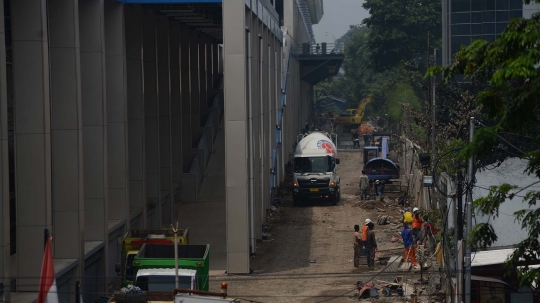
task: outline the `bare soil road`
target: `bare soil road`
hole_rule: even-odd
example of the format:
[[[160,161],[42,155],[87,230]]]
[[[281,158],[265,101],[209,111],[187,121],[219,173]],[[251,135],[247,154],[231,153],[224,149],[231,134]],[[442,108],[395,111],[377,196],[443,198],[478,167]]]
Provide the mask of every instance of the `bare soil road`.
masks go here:
[[[245,302],[349,302],[359,299],[353,296],[357,293],[356,281],[368,282],[372,278],[374,282],[380,279],[392,280],[395,274],[377,275],[384,266],[376,264],[376,271],[368,271],[367,266],[362,264],[359,268],[353,268],[353,247],[352,242],[353,228],[356,223],[362,226],[365,219],[370,218],[375,224],[379,215],[392,215],[389,225],[375,225],[380,255],[402,255],[402,246],[401,242],[390,243],[391,237],[398,237],[401,230],[401,212],[394,200],[400,193],[388,193],[384,201],[360,202],[358,183],[362,165],[361,152],[339,152],[341,163],[338,168],[341,179],[342,201],[335,206],[323,201],[307,206],[293,208],[291,199],[283,199],[267,222],[269,239],[258,243],[256,257],[251,260],[252,275],[242,276],[212,277],[211,289],[218,291],[220,282],[227,281],[230,297],[241,298]],[[386,298],[381,294],[380,302],[404,302],[404,298]]]

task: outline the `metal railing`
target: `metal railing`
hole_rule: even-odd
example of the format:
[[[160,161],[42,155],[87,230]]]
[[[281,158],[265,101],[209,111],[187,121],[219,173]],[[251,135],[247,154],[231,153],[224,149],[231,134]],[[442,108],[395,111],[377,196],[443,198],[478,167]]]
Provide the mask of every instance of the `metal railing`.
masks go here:
[[[344,47],[343,43],[336,43],[338,44],[322,42],[324,43],[318,43],[314,45],[309,43],[304,43],[302,44],[301,53],[303,55],[320,55],[339,54],[343,54],[344,52]]]

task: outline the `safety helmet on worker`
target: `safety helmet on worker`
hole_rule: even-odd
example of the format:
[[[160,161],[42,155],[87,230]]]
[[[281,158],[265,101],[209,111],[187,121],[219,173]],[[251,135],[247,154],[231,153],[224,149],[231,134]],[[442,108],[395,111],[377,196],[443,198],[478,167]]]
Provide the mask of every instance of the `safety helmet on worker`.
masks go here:
[[[372,221],[369,219],[365,219],[365,223],[366,225],[370,223]]]
[[[413,212],[415,212],[419,210],[417,207],[414,207],[413,210]]]

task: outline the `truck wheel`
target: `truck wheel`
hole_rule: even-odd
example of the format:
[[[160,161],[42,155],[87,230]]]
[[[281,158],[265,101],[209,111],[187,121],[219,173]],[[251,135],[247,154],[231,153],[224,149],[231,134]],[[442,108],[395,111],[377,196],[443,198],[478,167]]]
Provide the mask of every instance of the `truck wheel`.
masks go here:
[[[333,206],[337,205],[338,201],[339,200],[338,195],[334,195],[330,197],[331,205],[335,205]]]
[[[300,197],[293,197],[293,206],[299,206],[300,202]]]

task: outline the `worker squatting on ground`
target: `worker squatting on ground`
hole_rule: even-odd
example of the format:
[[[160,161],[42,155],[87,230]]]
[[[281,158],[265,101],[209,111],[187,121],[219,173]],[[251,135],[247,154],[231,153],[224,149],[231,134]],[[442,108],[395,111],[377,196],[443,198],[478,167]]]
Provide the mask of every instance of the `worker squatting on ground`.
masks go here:
[[[361,195],[361,199],[367,199],[368,195],[369,180],[367,176],[367,175],[362,174],[360,177],[359,188],[360,186]]]
[[[404,260],[405,262],[409,262],[409,256],[411,259],[411,261],[414,266],[419,266],[416,260],[416,250],[414,245],[413,244],[413,236],[412,232],[408,223],[404,223],[404,228],[401,234],[401,235],[403,242],[405,251],[404,252]]]
[[[376,238],[374,230],[374,224],[370,222],[367,226],[368,226],[367,238],[366,240],[367,260],[368,266],[370,270],[374,270],[375,260],[375,255],[377,248]]]
[[[371,221],[368,217],[368,219],[365,219],[365,224],[362,228],[361,238],[362,244],[363,247],[366,248],[367,235],[368,229],[368,224],[372,222]]]
[[[360,263],[361,250],[363,245],[362,242],[362,234],[361,236],[359,225],[354,225],[353,244],[354,244],[353,249],[354,247],[354,257],[353,261],[354,263],[354,267],[359,267]]]

